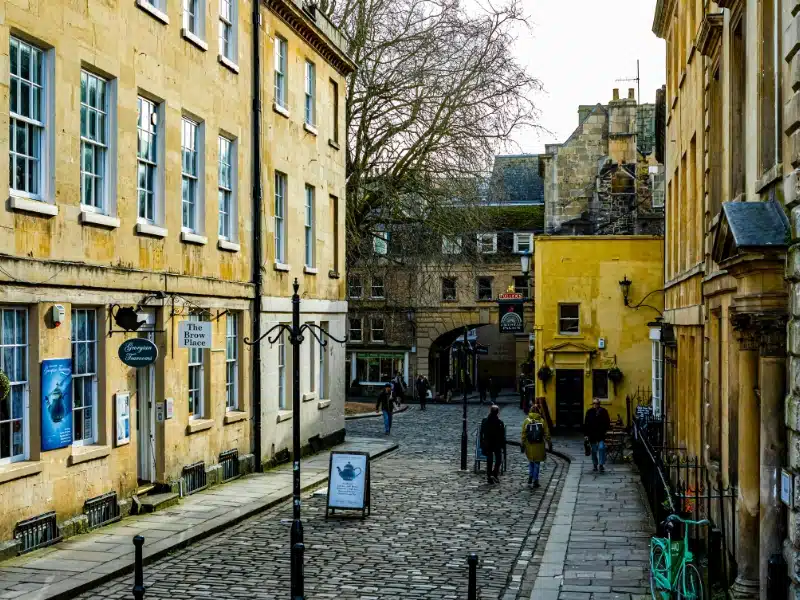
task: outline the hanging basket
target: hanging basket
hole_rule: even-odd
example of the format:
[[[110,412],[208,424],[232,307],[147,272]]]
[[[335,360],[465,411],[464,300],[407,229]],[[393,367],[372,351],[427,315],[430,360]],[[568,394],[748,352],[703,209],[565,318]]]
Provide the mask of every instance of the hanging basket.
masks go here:
[[[4,372],[0,371],[0,401],[4,401],[8,396],[10,392],[11,387],[10,380]]]
[[[537,375],[538,379],[542,381],[545,392],[547,383],[551,379],[552,375],[552,370],[549,366],[545,365],[538,370]]]
[[[617,383],[621,382],[624,377],[623,372],[616,366],[611,368],[608,372],[608,378],[612,383],[616,385]]]

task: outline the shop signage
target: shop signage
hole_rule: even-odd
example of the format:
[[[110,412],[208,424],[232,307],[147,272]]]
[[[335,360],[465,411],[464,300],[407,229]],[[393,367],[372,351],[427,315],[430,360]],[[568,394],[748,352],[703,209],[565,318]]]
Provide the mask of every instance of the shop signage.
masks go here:
[[[498,295],[498,301],[517,301],[524,300],[523,294],[519,293],[513,293],[509,292]]]
[[[521,301],[501,301],[499,304],[499,333],[524,333],[524,322],[523,315],[524,303]]]
[[[362,358],[366,359],[371,358],[388,358],[392,359],[403,358],[403,352],[393,353],[363,353],[359,352],[356,357],[360,359]]]
[[[120,346],[118,350],[118,356],[123,363],[129,366],[138,368],[147,366],[155,362],[158,356],[158,352],[157,348],[153,342],[144,338],[135,338],[124,341]]]
[[[211,348],[211,343],[212,327],[210,322],[192,321],[183,321],[179,323],[179,347],[184,348]]]
[[[788,506],[793,507],[794,505],[794,491],[793,478],[791,473],[785,469],[781,469],[781,501]]]
[[[72,372],[72,358],[42,360],[41,368],[41,415],[42,439],[41,443],[42,451],[47,451],[66,447],[72,444],[73,437]],[[81,411],[89,414],[89,420],[91,416],[89,411]]]
[[[130,393],[116,393],[116,445],[121,446],[130,443]]]
[[[474,350],[476,355],[487,355],[489,354],[489,350],[488,346],[484,346],[479,344],[477,344]]]
[[[330,456],[326,513],[326,519],[329,513],[333,514],[337,510],[360,510],[363,517],[370,512],[370,471],[369,454],[362,452],[331,452]]]

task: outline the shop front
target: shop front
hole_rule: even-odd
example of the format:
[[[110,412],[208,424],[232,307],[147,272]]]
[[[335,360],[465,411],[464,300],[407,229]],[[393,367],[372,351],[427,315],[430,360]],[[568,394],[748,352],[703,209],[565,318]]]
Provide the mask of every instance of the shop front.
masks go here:
[[[377,396],[380,392],[383,385],[393,379],[397,373],[401,374],[411,394],[411,385],[408,367],[409,352],[405,350],[398,351],[372,352],[351,352],[347,359],[347,365],[350,376],[350,396]]]

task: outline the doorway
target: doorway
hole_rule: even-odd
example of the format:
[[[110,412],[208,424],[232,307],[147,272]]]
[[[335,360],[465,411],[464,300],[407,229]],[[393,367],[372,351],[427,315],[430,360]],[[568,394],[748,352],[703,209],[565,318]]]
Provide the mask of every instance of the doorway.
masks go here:
[[[155,480],[155,425],[154,421],[155,373],[154,364],[137,369],[136,418],[137,440],[137,477],[140,485],[151,483]]]
[[[584,395],[584,374],[582,370],[568,370],[556,369],[556,426],[560,429],[572,430],[581,428],[583,421]]]

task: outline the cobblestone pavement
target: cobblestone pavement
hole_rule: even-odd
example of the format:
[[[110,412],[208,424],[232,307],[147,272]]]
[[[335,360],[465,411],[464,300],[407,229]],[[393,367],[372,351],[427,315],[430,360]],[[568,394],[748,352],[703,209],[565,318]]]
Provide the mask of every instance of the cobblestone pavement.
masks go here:
[[[542,476],[542,489],[527,489],[526,461],[517,448],[509,446],[509,468],[499,485],[489,486],[482,475],[472,473],[475,429],[487,408],[470,406],[469,471],[460,473],[461,407],[433,405],[423,412],[415,407],[395,419],[392,434],[400,443],[399,450],[372,463],[372,515],[363,521],[359,518],[324,518],[325,494],[305,496],[303,506],[306,596],[311,599],[324,598],[371,600],[384,599],[465,599],[468,552],[478,552],[480,559],[478,582],[482,599],[529,599],[552,517],[567,464],[562,458],[548,457]],[[289,527],[292,506],[288,502],[145,567],[146,599],[218,598],[287,598],[289,591]],[[79,597],[85,599],[131,598],[132,576],[116,579]],[[382,419],[362,419],[348,422],[348,434],[362,436],[382,436]],[[516,406],[506,406],[501,415],[507,424],[510,439],[516,440],[523,416]]]

